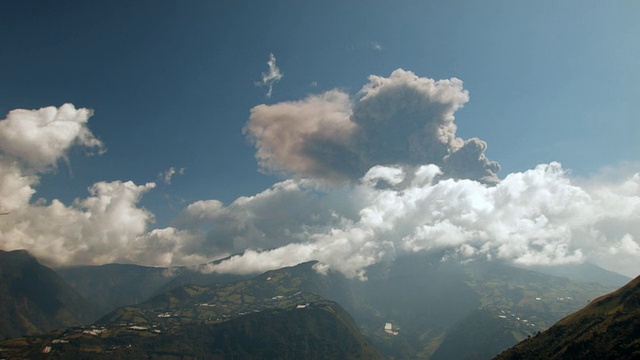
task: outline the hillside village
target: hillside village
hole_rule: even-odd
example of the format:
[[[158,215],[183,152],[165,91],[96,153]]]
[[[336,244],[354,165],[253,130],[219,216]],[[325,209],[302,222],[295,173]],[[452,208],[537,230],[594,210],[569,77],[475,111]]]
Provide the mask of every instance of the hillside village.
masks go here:
[[[124,321],[85,326],[75,327],[46,334],[16,339],[3,342],[0,348],[0,355],[12,358],[19,354],[32,353],[34,349],[42,349],[40,353],[52,355],[66,353],[72,349],[80,353],[107,356],[124,351],[128,351],[156,338],[168,336],[180,336],[184,329],[194,325],[215,325],[230,321],[236,318],[252,313],[258,313],[265,310],[298,311],[306,309],[321,308],[326,305],[326,301],[310,302],[308,300],[315,297],[298,293],[293,296],[279,298],[282,302],[277,301],[262,303],[258,306],[238,308],[225,313],[217,313],[214,318],[210,317],[203,321],[199,320],[212,314],[207,311],[200,312],[192,310],[198,308],[211,308],[217,306],[208,304],[193,304],[193,308],[189,309],[180,308],[168,312],[130,309],[133,321],[128,322]],[[299,301],[306,301],[292,306],[289,301]],[[121,320],[130,317],[122,315]],[[146,321],[147,317],[154,321]]]

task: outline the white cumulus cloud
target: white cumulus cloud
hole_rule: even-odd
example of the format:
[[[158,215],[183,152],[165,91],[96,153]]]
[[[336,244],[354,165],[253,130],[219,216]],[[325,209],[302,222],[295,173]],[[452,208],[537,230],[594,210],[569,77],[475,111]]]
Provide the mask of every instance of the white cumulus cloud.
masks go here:
[[[26,249],[49,264],[72,264],[89,263],[96,264],[124,260],[137,257],[129,245],[147,231],[147,226],[154,218],[153,213],[136,206],[141,195],[153,188],[156,184],[136,185],[131,182],[99,182],[90,187],[88,198],[77,199],[69,207],[58,200],[31,202],[41,173],[53,170],[61,159],[65,159],[70,148],[77,146],[87,149],[103,149],[102,143],[96,139],[87,126],[88,120],[92,113],[90,109],[76,109],[71,103],[57,107],[48,107],[37,110],[16,109],[10,112],[5,119],[0,121],[0,211],[9,213],[0,219],[0,248],[7,250]]]
[[[55,166],[59,159],[63,158],[70,147],[77,145],[90,149],[95,148],[102,152],[103,144],[91,132],[86,126],[89,118],[93,114],[92,110],[83,108],[77,109],[71,104],[64,104],[58,108],[50,106],[36,110],[17,109],[9,112],[5,120],[0,120],[0,150],[4,156],[19,160],[38,171],[42,171]]]
[[[148,223],[153,220],[153,214],[136,206],[141,195],[154,187],[153,183],[138,186],[130,182],[98,182],[89,189],[91,195],[84,199],[77,199],[70,207],[55,199],[48,205],[34,204],[24,204],[0,221],[0,242],[5,249],[26,249],[47,263],[56,265],[67,264],[100,264],[125,260],[133,256],[131,245],[135,238],[145,233]]]
[[[588,188],[576,185],[558,163],[538,165],[535,169],[509,175],[497,185],[492,186],[471,180],[434,180],[441,171],[433,165],[425,165],[404,172],[396,168],[374,168],[366,174],[358,185],[333,188],[314,188],[308,182],[289,180],[251,198],[242,198],[227,207],[216,202],[210,217],[185,213],[186,218],[197,217],[200,226],[209,224],[208,242],[236,240],[227,244],[229,252],[246,252],[220,264],[208,266],[207,271],[228,272],[257,272],[310,260],[318,260],[325,266],[342,272],[347,276],[365,278],[367,266],[415,252],[445,251],[462,257],[492,259],[528,265],[575,263],[589,261],[629,275],[637,273],[640,233],[640,175],[635,175],[620,183],[608,183]],[[374,179],[382,180],[394,186],[380,187]]]

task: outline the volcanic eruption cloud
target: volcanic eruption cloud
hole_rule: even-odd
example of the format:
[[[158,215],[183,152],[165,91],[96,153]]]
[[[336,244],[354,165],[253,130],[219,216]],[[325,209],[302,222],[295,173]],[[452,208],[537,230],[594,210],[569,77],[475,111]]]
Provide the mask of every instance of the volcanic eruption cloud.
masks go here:
[[[317,259],[317,271],[337,270],[349,277],[365,279],[367,266],[418,252],[444,252],[448,258],[493,260],[528,265],[579,263],[587,261],[635,277],[640,259],[640,175],[638,163],[612,169],[590,179],[575,179],[557,162],[537,165],[531,169],[498,177],[500,166],[485,155],[487,144],[478,138],[463,139],[456,136],[455,112],[470,100],[461,79],[432,80],[398,68],[388,77],[372,76],[356,95],[336,89],[294,101],[254,106],[243,131],[256,149],[256,157],[261,171],[281,176],[283,180],[256,195],[240,197],[227,204],[213,198],[191,202],[167,228],[150,228],[155,214],[139,206],[139,199],[156,184],[137,185],[130,181],[98,182],[89,188],[89,196],[67,205],[55,199],[48,202],[31,201],[41,174],[54,170],[72,146],[103,152],[103,145],[86,127],[92,110],[75,108],[72,104],[35,110],[12,110],[0,124],[0,212],[11,214],[0,217],[0,245],[5,250],[24,248],[51,264],[62,265],[122,262],[164,266],[195,265],[234,254],[226,260],[201,266],[203,272],[256,273]]]
[[[227,252],[245,251],[220,264],[208,266],[208,271],[231,272],[256,272],[309,260],[319,260],[318,269],[335,269],[351,277],[366,277],[366,266],[414,252],[440,250],[462,258],[498,259],[521,264],[559,264],[589,261],[629,274],[635,274],[633,267],[640,257],[640,175],[636,173],[614,181],[590,181],[579,187],[559,163],[542,164],[522,173],[513,173],[500,180],[497,175],[500,165],[484,156],[487,144],[478,138],[462,139],[456,136],[454,113],[470,99],[460,79],[436,80],[418,77],[413,72],[397,69],[388,78],[372,75],[355,97],[336,89],[300,100],[253,107],[245,132],[257,149],[256,157],[263,171],[284,174],[290,178],[253,197],[243,197],[226,207],[216,202],[194,204],[185,211],[184,218],[206,219],[213,229],[207,237],[213,244],[216,239],[227,239]]]

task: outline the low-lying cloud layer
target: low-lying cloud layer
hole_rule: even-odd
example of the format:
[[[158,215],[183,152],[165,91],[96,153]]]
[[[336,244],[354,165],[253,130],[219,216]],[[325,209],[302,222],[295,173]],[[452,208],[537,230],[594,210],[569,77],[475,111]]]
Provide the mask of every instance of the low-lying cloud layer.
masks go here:
[[[187,206],[168,228],[152,229],[153,213],[137,205],[142,195],[155,187],[154,183],[139,185],[127,181],[100,182],[92,186],[87,197],[66,205],[55,199],[48,203],[32,200],[41,173],[54,168],[72,146],[103,149],[86,125],[91,112],[68,104],[58,108],[13,111],[0,125],[0,212],[11,212],[0,217],[0,249],[25,248],[52,265],[130,262],[151,265],[195,265],[236,253],[229,260],[201,267],[206,272],[254,273],[318,259],[317,271],[336,270],[350,277],[365,278],[367,266],[417,252],[443,251],[463,259],[481,258],[525,264],[559,264],[588,261],[631,276],[636,275],[640,252],[640,165],[629,165],[616,176],[575,179],[557,163],[541,164],[530,170],[497,179],[498,165],[484,157],[485,143],[477,139],[463,140],[456,137],[453,113],[469,99],[458,79],[435,81],[398,69],[388,78],[372,76],[355,99],[337,89],[298,101],[256,106],[244,131],[254,140],[260,165],[266,170],[296,175],[256,195],[238,198],[228,205],[214,199],[197,201]],[[37,131],[31,129],[34,119],[56,119],[42,124]]]
[[[226,207],[216,204],[214,211],[188,209],[183,216],[198,218],[209,225],[211,239],[219,238],[234,239],[230,253],[259,248],[265,251],[251,251],[218,265],[208,266],[207,271],[251,273],[310,260],[319,260],[322,264],[352,277],[363,277],[367,266],[419,251],[446,250],[463,258],[499,259],[525,265],[540,264],[562,264],[589,261],[630,274],[634,273],[640,253],[637,240],[640,236],[640,174],[616,183],[585,188],[574,185],[559,163],[550,163],[522,173],[511,174],[494,187],[470,180],[434,180],[442,173],[437,166],[430,165],[404,170],[399,168],[373,167],[357,186],[325,190],[308,188],[308,183],[289,180],[251,198],[242,198]],[[204,221],[202,213],[213,215]],[[383,189],[378,186],[380,182],[387,184]]]
[[[455,78],[437,81],[427,78],[420,78],[411,72],[398,69],[387,78],[379,76],[370,76],[369,81],[354,98],[340,90],[333,90],[298,101],[256,106],[252,109],[250,119],[244,130],[253,141],[257,149],[256,157],[264,170],[278,172],[335,183],[358,179],[373,166],[402,164],[408,165],[434,164],[441,167],[446,177],[475,179],[486,183],[497,183],[499,164],[485,157],[486,142],[476,138],[466,140],[456,137],[456,127],[453,114],[469,100],[468,92],[463,89],[462,81]]]

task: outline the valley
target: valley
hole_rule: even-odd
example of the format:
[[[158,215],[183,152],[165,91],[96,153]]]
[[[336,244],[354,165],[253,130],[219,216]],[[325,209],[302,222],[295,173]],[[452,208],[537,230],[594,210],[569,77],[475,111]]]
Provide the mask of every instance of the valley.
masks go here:
[[[520,341],[548,328],[560,319],[585,306],[590,300],[614,290],[615,286],[575,281],[493,262],[475,262],[441,261],[441,257],[416,255],[388,264],[379,264],[369,268],[366,281],[348,279],[338,273],[321,274],[315,271],[316,261],[267,272],[248,279],[234,279],[216,274],[206,274],[180,269],[180,276],[166,276],[168,269],[116,265],[96,267],[84,272],[64,276],[76,279],[76,288],[83,291],[93,288],[91,299],[103,309],[110,303],[112,308],[98,319],[58,330],[9,339],[0,344],[0,353],[6,358],[43,356],[50,354],[63,358],[72,354],[108,355],[117,358],[128,358],[140,356],[175,356],[186,349],[198,349],[184,354],[202,358],[207,354],[234,354],[265,353],[252,347],[246,348],[234,343],[244,338],[267,339],[284,344],[281,350],[287,352],[286,346],[305,344],[303,349],[323,350],[310,346],[349,339],[350,352],[389,359],[406,359],[491,358]],[[335,323],[342,323],[349,335],[333,338]],[[178,285],[166,291],[159,290],[172,284],[188,283],[191,275],[194,280],[192,284]],[[148,295],[148,300],[133,303],[134,297]],[[327,319],[333,319],[329,328],[321,328]]]

